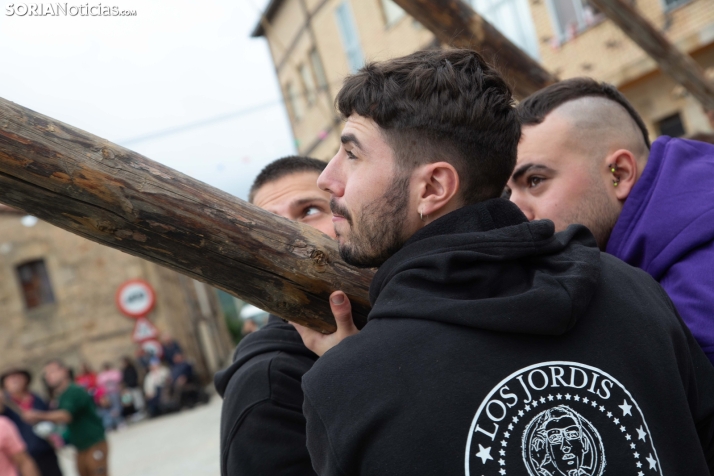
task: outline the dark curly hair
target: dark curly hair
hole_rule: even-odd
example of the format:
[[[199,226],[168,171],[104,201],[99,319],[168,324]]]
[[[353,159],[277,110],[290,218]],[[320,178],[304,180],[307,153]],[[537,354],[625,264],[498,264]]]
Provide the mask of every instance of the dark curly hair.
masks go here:
[[[373,120],[382,129],[385,139],[394,151],[399,166],[407,173],[422,164],[443,161],[451,163],[458,172],[461,185],[461,196],[465,204],[476,203],[500,195],[515,165],[517,146],[520,136],[520,125],[517,118],[511,91],[499,73],[485,62],[477,52],[464,49],[433,49],[419,51],[403,57],[368,64],[355,74],[347,77],[335,101],[336,107],[345,119],[354,113]]]

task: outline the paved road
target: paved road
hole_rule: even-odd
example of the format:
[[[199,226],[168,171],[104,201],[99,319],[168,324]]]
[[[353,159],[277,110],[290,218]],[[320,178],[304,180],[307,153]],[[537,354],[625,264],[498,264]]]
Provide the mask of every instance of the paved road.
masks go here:
[[[213,394],[210,404],[176,414],[134,424],[119,432],[109,434],[110,456],[110,476],[220,476],[219,453],[219,430],[221,398]],[[70,449],[64,449],[60,455],[64,476],[77,476],[74,463],[74,452]]]

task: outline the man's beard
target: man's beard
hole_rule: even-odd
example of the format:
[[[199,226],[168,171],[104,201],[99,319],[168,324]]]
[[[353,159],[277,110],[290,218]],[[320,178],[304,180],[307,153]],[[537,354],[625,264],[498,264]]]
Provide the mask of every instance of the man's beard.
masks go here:
[[[604,187],[601,183],[597,183],[591,188],[592,192],[588,197],[588,200],[583,203],[583,207],[573,211],[570,216],[566,217],[564,223],[569,224],[579,223],[588,227],[594,236],[600,249],[605,250],[612,231],[619,217],[620,211],[610,200]]]
[[[344,261],[354,266],[365,268],[378,267],[403,246],[406,239],[403,235],[403,230],[408,204],[410,175],[405,173],[396,176],[386,191],[382,196],[363,206],[358,215],[360,221],[356,227],[350,212],[339,206],[334,199],[329,203],[333,212],[344,217],[350,226],[350,235],[344,242],[339,244],[339,252]]]

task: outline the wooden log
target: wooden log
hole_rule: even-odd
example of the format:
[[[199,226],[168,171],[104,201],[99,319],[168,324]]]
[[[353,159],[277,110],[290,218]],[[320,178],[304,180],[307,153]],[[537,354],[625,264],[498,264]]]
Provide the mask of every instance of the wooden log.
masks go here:
[[[646,19],[636,11],[634,7],[621,0],[589,0],[611,20],[632,40],[652,58],[656,61],[662,71],[684,87],[708,110],[714,110],[714,84],[706,79],[704,73],[697,63],[689,56],[678,49]]]
[[[393,0],[410,15],[435,34],[439,41],[450,46],[473,49],[477,51],[504,76],[518,98],[523,98],[557,81],[557,78],[545,69],[536,61],[509,40],[487,21],[462,0]]]
[[[356,323],[363,326],[369,311],[368,288],[374,272],[351,267],[341,260],[334,241],[315,229],[277,216],[106,140],[0,98],[0,201],[83,237],[157,263],[228,292],[266,311],[323,332],[332,332],[335,327],[328,300],[330,292],[341,288],[350,298]]]

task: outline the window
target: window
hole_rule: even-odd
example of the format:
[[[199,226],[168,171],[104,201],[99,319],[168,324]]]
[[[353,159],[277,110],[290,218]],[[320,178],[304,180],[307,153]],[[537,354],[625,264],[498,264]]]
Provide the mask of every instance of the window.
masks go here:
[[[567,41],[575,37],[581,31],[593,25],[605,17],[587,0],[547,0],[547,4],[554,23],[557,37],[562,42]]]
[[[336,15],[336,20],[347,58],[349,68],[351,73],[357,72],[364,64],[364,59],[359,40],[357,28],[355,24],[351,9],[347,0],[343,0],[338,6],[335,11]]]
[[[288,83],[286,86],[286,92],[290,105],[293,115],[295,122],[300,121],[304,115],[304,110],[301,96],[299,94],[293,84],[294,83]]]
[[[471,4],[475,10],[512,42],[519,47],[534,59],[539,59],[537,39],[527,0],[471,0]]]
[[[381,0],[382,8],[386,22],[386,26],[390,26],[396,23],[406,15],[405,11],[398,5],[392,0]]]
[[[49,278],[44,260],[35,260],[17,266],[17,274],[24,297],[26,309],[30,310],[55,301]]]
[[[691,0],[662,0],[662,1],[664,5],[664,10],[667,11],[671,10],[679,6],[689,2]]]
[[[326,77],[319,54],[316,49],[312,49],[310,53],[310,60],[315,77],[318,85],[321,90],[327,88],[327,81]]]
[[[678,112],[662,119],[657,123],[660,135],[666,135],[672,137],[680,137],[685,135],[685,129],[679,113]]]
[[[299,72],[302,79],[303,88],[305,96],[308,106],[312,106],[316,100],[316,89],[314,80],[312,74],[306,64],[301,64],[299,67]]]

